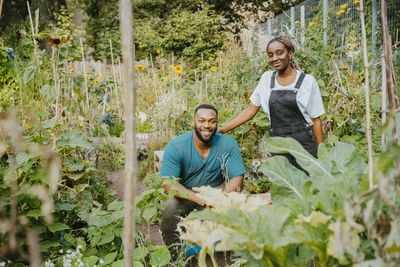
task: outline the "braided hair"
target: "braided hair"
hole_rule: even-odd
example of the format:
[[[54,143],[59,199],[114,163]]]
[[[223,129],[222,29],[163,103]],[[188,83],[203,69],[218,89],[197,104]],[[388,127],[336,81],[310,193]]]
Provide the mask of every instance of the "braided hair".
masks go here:
[[[269,45],[274,42],[277,41],[283,44],[286,48],[288,52],[291,52],[291,50],[294,54],[295,49],[293,44],[288,38],[281,36],[280,37],[276,37],[270,40],[267,46],[267,50],[268,50]],[[291,67],[296,70],[301,70],[294,58],[293,57],[289,59],[289,60]]]

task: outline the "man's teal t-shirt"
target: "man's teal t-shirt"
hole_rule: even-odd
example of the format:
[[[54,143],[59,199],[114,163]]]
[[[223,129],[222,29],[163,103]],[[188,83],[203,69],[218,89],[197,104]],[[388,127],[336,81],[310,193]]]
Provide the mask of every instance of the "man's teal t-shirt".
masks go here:
[[[195,148],[193,141],[193,135],[194,131],[191,131],[175,138],[169,142],[163,156],[162,166],[160,176],[164,177],[167,176],[171,178],[180,178],[179,182],[188,189],[205,185],[209,185],[215,187],[224,182],[223,171],[229,179],[238,176],[243,175],[245,171],[238,144],[231,136],[219,134],[214,135],[211,149],[207,158],[203,159]]]

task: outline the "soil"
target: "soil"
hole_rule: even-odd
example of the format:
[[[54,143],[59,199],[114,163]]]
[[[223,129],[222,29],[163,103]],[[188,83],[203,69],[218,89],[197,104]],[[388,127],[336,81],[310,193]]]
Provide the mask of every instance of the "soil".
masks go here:
[[[116,195],[119,199],[123,200],[124,190],[124,169],[119,169],[112,171],[107,171],[106,173],[108,178],[112,183],[110,188],[116,190]],[[154,224],[148,225],[146,221],[142,217],[142,222],[140,226],[137,226],[137,230],[144,234],[148,236],[154,245],[163,245],[163,242],[159,228],[159,226]],[[135,191],[135,196],[140,195],[146,188],[140,179],[137,179]]]

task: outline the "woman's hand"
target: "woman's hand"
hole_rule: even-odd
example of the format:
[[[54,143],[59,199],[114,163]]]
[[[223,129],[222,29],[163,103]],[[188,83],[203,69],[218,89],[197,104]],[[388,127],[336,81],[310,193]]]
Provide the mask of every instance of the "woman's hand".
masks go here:
[[[243,110],[240,114],[231,121],[226,124],[222,127],[218,128],[217,132],[223,134],[241,125],[254,117],[257,113],[260,107],[255,105],[251,103],[247,108]]]

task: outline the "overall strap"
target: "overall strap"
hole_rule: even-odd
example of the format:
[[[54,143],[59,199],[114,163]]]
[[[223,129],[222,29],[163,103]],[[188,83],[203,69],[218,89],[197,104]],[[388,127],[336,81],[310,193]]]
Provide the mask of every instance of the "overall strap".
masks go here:
[[[300,89],[300,87],[306,75],[304,75],[306,74],[302,72],[300,75],[299,80],[298,78],[296,85],[295,83],[295,87],[296,89]]]
[[[273,89],[275,86],[275,79],[277,71],[274,71],[271,78],[270,89]]]

